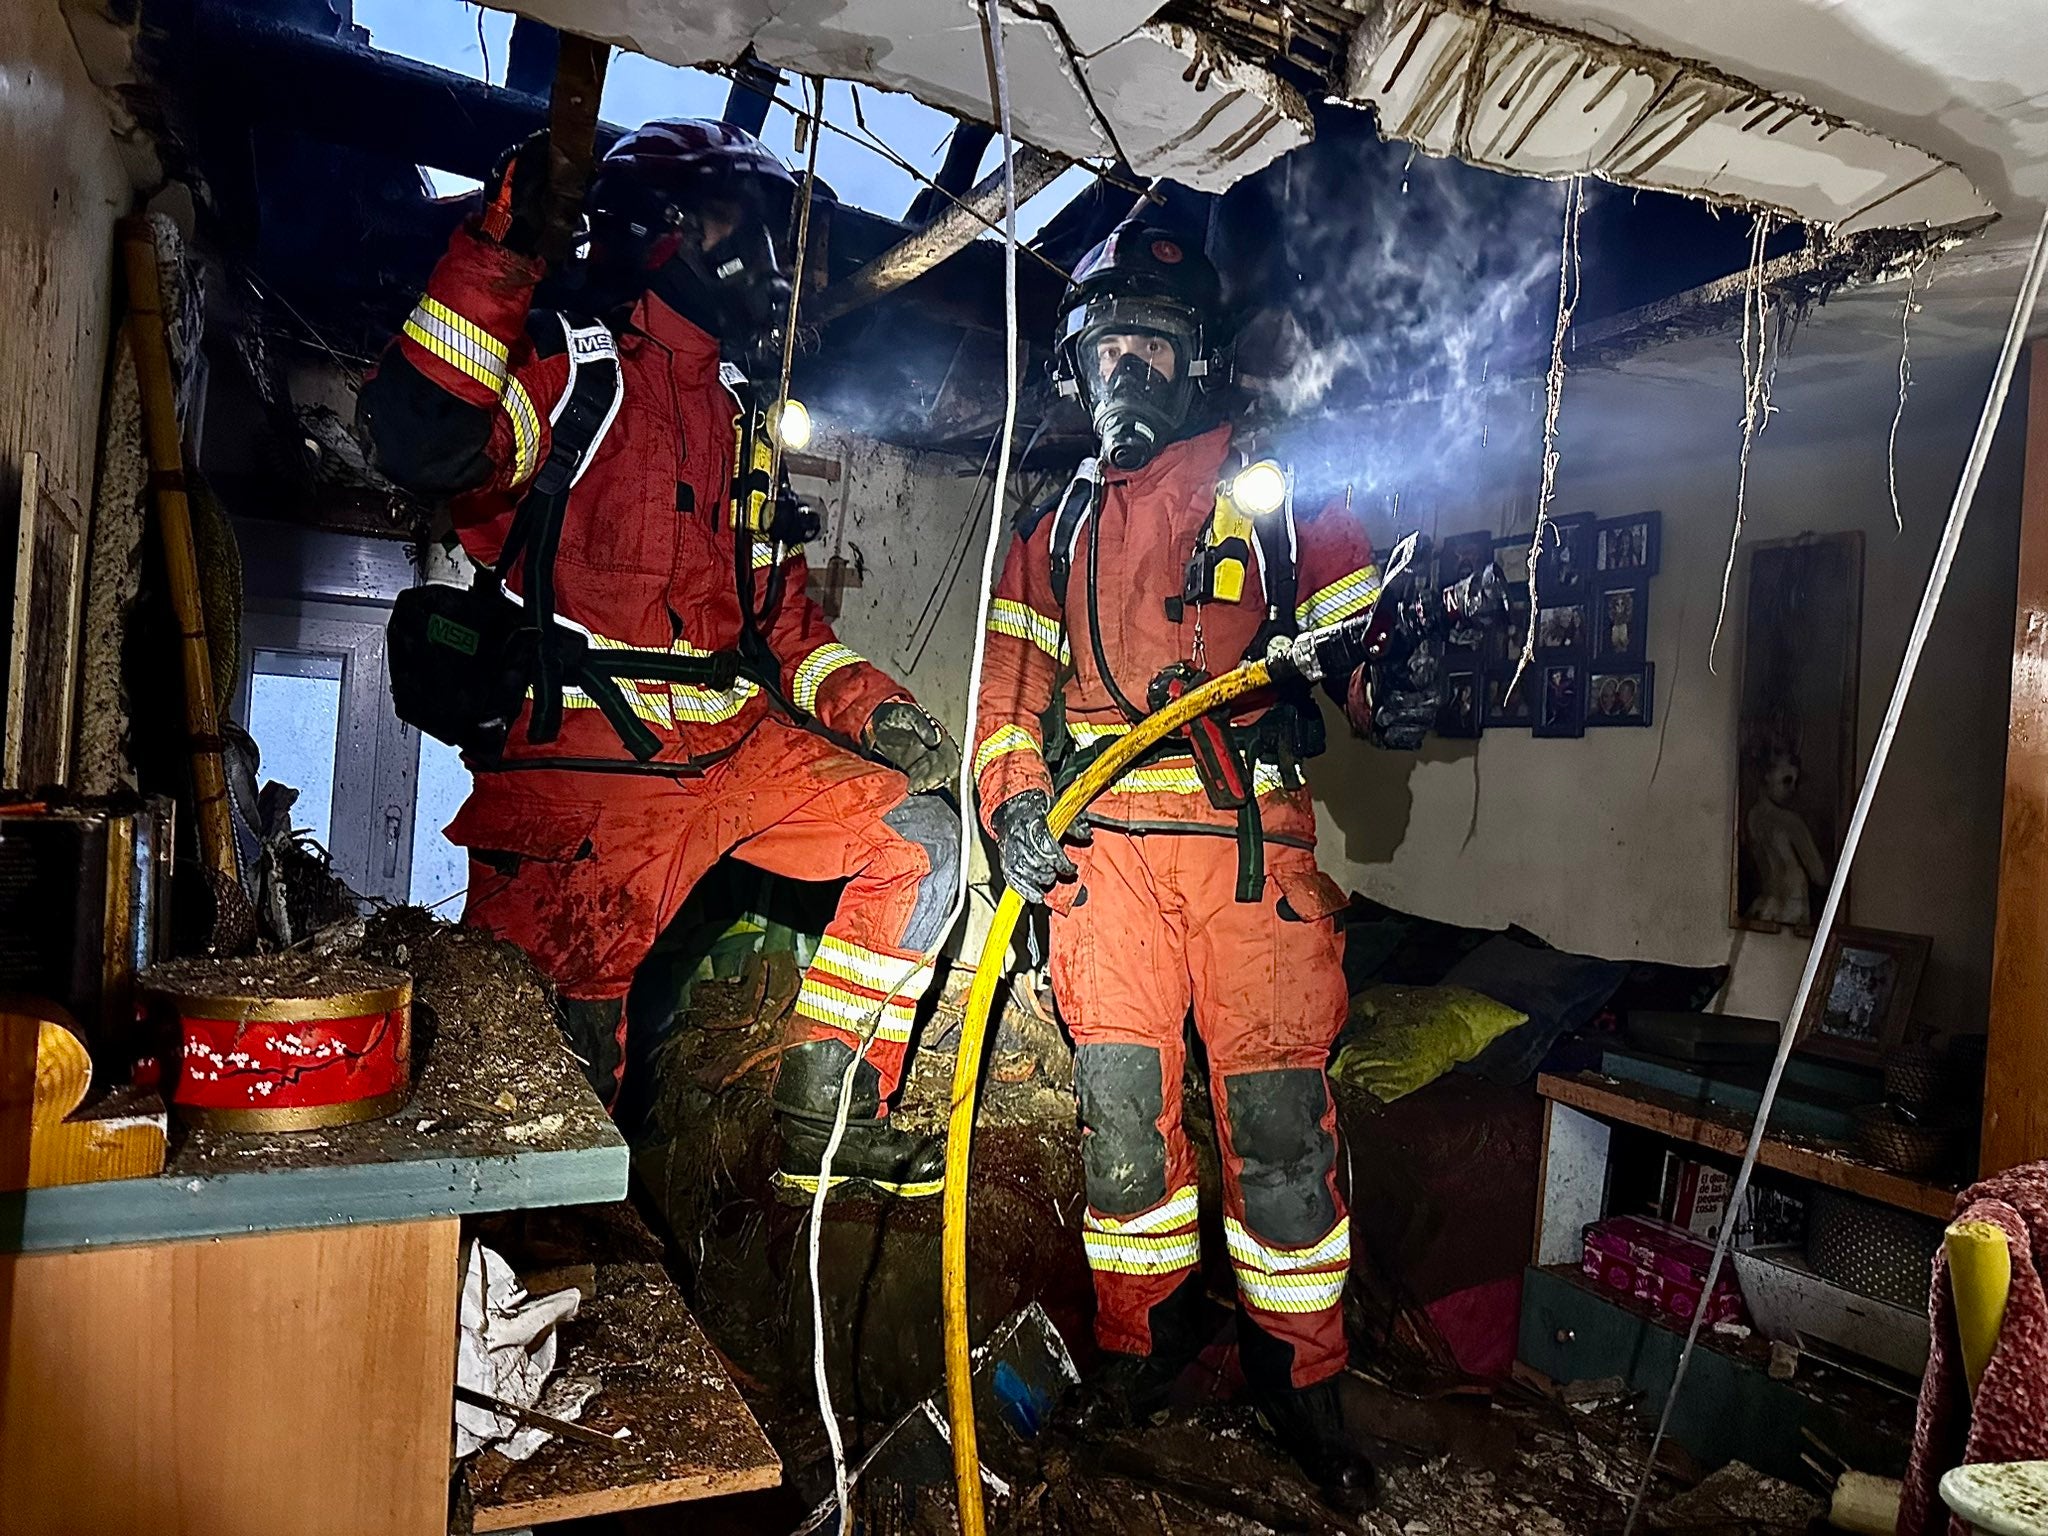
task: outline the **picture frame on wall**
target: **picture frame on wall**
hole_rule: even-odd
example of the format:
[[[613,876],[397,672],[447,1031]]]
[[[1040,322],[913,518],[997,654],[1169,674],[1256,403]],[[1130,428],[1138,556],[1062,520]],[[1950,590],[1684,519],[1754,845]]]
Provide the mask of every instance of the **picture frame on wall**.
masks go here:
[[[1535,714],[1531,735],[1540,738],[1575,738],[1584,735],[1584,666],[1577,658],[1559,662],[1538,661],[1537,696],[1532,702]]]
[[[1590,658],[1597,664],[1617,666],[1626,662],[1640,662],[1646,657],[1650,599],[1648,578],[1633,581],[1603,585],[1596,600],[1590,605]]]
[[[1585,721],[1588,728],[1633,726],[1646,727],[1653,723],[1654,665],[1645,661],[1617,666],[1593,664],[1587,669]]]
[[[1544,530],[1542,547],[1532,575],[1538,608],[1583,605],[1591,592],[1595,554],[1596,513],[1584,512],[1549,518]]]
[[[1834,870],[1857,788],[1856,721],[1863,587],[1863,538],[1853,531],[1761,543],[1749,549],[1741,632],[1743,639],[1736,733],[1736,805],[1731,837],[1731,927],[1810,934]]]
[[[1661,556],[1661,512],[1654,510],[1605,520],[1597,524],[1594,534],[1593,568],[1596,578],[1604,582],[1616,576],[1645,580],[1658,573]]]
[[[1583,603],[1541,607],[1536,613],[1538,656],[1556,659],[1581,656],[1585,647],[1586,609]]]
[[[1523,653],[1530,620],[1530,598],[1527,582],[1509,584],[1505,592],[1507,623],[1486,633],[1483,655],[1482,729],[1528,728],[1533,722],[1532,699],[1538,671],[1533,665],[1519,688],[1509,692]]]
[[[1452,669],[1444,674],[1444,697],[1437,721],[1436,734],[1447,739],[1477,739],[1483,731],[1483,697],[1482,675],[1478,669]]]
[[[1798,1047],[1805,1053],[1881,1066],[1886,1056],[1906,1043],[1917,993],[1932,943],[1931,936],[1840,926],[1831,931],[1814,990],[1799,1023]]]
[[[1522,532],[1495,539],[1493,543],[1493,558],[1501,569],[1504,579],[1508,584],[1526,586],[1529,579],[1529,551],[1533,536],[1533,532]]]

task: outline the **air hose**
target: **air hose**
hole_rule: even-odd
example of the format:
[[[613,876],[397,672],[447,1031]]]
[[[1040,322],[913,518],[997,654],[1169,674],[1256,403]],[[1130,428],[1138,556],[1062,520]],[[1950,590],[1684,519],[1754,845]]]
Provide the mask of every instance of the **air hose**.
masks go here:
[[[967,1189],[971,1143],[986,1032],[1022,903],[1014,890],[1004,891],[980,952],[968,998],[953,1077],[943,1194],[942,1277],[947,1408],[961,1536],[986,1536],[973,1401],[966,1265]],[[1200,685],[1142,720],[1085,769],[1051,808],[1047,819],[1055,837],[1062,835],[1084,808],[1143,753],[1196,718],[1282,680],[1320,681],[1334,658],[1355,656],[1375,617],[1376,606],[1338,625],[1275,641],[1267,656]],[[1382,579],[1382,590],[1394,581],[1413,556],[1416,542],[1412,535],[1395,547]]]

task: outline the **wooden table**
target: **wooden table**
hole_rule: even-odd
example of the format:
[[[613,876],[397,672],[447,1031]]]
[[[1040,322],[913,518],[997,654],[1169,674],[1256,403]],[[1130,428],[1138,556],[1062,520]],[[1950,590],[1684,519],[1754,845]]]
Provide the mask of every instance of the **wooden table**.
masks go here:
[[[460,1217],[476,1213],[621,1200],[626,1191],[629,1152],[544,1016],[482,1051],[441,1036],[429,1053],[412,1103],[391,1120],[293,1135],[188,1134],[159,1178],[37,1189],[0,1198],[0,1536],[427,1536],[447,1530]]]

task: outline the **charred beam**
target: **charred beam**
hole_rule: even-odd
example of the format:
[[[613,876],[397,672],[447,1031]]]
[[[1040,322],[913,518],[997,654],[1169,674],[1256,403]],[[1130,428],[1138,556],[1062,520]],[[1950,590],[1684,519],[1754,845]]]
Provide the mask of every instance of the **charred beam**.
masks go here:
[[[1005,199],[1003,175],[1000,168],[975,186],[960,202],[954,203],[930,223],[826,291],[811,307],[805,319],[815,325],[829,322],[907,284],[969,246],[986,228],[1000,227]],[[1044,188],[1066,168],[1066,161],[1030,145],[1017,150],[1013,170],[1018,204]]]

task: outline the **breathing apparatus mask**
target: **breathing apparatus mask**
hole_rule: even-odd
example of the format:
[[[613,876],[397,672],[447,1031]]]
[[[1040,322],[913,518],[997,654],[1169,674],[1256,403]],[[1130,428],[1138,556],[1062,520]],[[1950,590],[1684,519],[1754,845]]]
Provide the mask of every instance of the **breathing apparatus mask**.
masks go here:
[[[1217,379],[1208,336],[1211,318],[1221,310],[1218,279],[1207,259],[1167,230],[1128,223],[1081,259],[1063,303],[1054,348],[1054,381],[1059,394],[1077,400],[1088,411],[1103,461],[1123,473],[1142,468],[1166,445],[1208,425],[1202,405]]]

